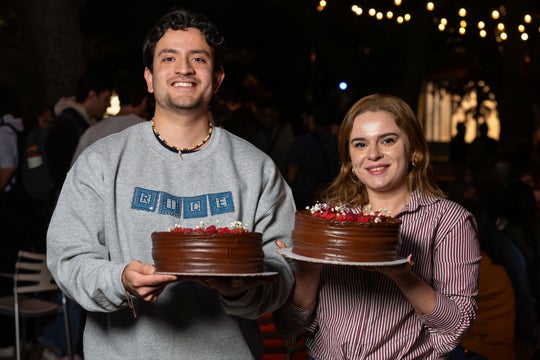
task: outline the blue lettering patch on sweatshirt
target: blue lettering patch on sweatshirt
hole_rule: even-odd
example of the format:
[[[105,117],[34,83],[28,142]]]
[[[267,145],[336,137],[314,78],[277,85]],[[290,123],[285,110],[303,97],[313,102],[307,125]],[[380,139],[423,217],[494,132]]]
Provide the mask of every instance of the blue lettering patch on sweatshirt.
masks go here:
[[[196,218],[206,218],[209,216],[235,212],[233,197],[231,192],[226,192],[200,195],[191,197],[180,197],[161,191],[152,190],[136,187],[133,194],[132,205],[133,209],[151,212],[156,212],[160,214],[172,216],[179,218],[191,219]]]
[[[211,194],[208,195],[211,213],[212,215],[216,215],[226,213],[230,213],[234,212],[234,205],[232,196],[232,192],[225,192],[221,193]]]
[[[135,187],[132,202],[132,208],[145,211],[154,212],[156,209],[156,205],[159,198],[160,191],[151,190]]]
[[[200,195],[202,196],[191,197],[187,197],[183,198],[183,202],[184,218],[188,219],[195,218],[203,218],[208,216],[207,195]]]
[[[169,194],[165,192],[161,192],[159,204],[159,210],[158,210],[160,214],[171,215],[177,217],[181,217],[181,210],[182,198]]]

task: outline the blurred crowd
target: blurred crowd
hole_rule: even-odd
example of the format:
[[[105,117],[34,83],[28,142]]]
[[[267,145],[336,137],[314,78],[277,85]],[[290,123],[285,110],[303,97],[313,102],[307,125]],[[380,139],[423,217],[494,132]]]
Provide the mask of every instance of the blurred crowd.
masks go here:
[[[448,163],[435,165],[445,169],[451,169],[452,177],[440,181],[449,197],[461,203],[476,216],[479,226],[479,235],[484,257],[481,264],[479,285],[480,289],[478,318],[464,343],[469,348],[480,353],[487,343],[500,344],[497,356],[489,358],[539,359],[540,355],[538,351],[540,298],[540,181],[540,153],[535,134],[520,146],[508,146],[488,136],[488,124],[478,123],[478,135],[470,144],[465,141],[465,125],[459,122],[450,146]],[[512,357],[505,355],[505,349],[511,349]]]

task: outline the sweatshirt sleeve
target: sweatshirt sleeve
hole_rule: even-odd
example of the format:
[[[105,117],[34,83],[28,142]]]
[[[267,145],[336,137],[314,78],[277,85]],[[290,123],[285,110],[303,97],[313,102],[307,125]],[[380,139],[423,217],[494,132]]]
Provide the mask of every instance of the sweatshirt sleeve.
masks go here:
[[[280,307],[289,297],[294,281],[294,272],[288,261],[276,251],[280,248],[275,244],[276,240],[281,240],[291,247],[291,236],[294,225],[295,206],[291,190],[277,169],[273,165],[268,167],[268,173],[265,178],[265,187],[262,193],[258,208],[257,222],[254,230],[263,233],[263,248],[265,255],[264,263],[265,271],[278,272],[277,281],[266,282],[253,288],[240,298],[233,300],[222,298],[223,307],[227,313],[246,318],[255,319]]]
[[[50,223],[47,235],[47,258],[48,266],[55,280],[63,292],[82,306],[86,311],[101,312],[112,312],[127,305],[125,291],[121,282],[121,274],[128,262],[120,261],[112,261],[103,234],[104,220],[102,192],[98,190],[104,186],[99,180],[104,177],[86,163],[71,168],[68,173]]]

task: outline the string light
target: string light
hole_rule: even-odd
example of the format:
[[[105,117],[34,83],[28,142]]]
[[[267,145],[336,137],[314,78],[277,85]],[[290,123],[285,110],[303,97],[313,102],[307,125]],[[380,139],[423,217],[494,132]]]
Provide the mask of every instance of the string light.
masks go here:
[[[485,18],[481,18],[478,12],[473,12],[476,19],[471,19],[467,8],[463,7],[456,10],[459,17],[459,23],[451,26],[447,18],[444,14],[434,14],[434,19],[439,31],[446,31],[455,32],[458,27],[459,34],[464,35],[468,32],[466,30],[468,21],[474,21],[478,27],[478,33],[480,37],[486,38],[489,31],[489,27],[494,26],[495,40],[499,42],[507,40],[510,35],[508,31],[509,28],[504,24],[507,20],[505,6],[502,5],[495,8],[490,9],[485,12]],[[397,24],[402,24],[411,20],[413,16],[409,13],[404,13],[400,7],[404,1],[400,0],[394,0],[395,9],[378,9],[375,7],[370,8],[367,13],[370,16],[375,18],[380,21],[387,20],[395,20]],[[517,30],[516,37],[518,36],[524,41],[530,40],[525,23],[530,24],[540,19],[540,14],[534,14],[526,13],[522,15],[523,24],[511,24],[511,29]],[[435,1],[427,1],[425,7],[426,11],[435,13],[436,8],[441,12],[440,8]],[[352,5],[351,10],[355,15],[360,16],[364,15],[364,11],[359,5]],[[317,11],[323,11],[327,4],[327,0],[320,0],[317,7]],[[529,28],[529,33],[536,27],[540,34],[540,26],[534,25],[534,28]],[[490,26],[489,19],[499,22]],[[436,19],[440,17],[440,21]]]
[[[322,12],[325,8],[327,4],[326,0],[320,0],[317,7],[317,11]]]
[[[354,13],[359,16],[362,15],[363,11],[364,10],[360,7],[356,5],[353,5],[352,8],[351,8]]]

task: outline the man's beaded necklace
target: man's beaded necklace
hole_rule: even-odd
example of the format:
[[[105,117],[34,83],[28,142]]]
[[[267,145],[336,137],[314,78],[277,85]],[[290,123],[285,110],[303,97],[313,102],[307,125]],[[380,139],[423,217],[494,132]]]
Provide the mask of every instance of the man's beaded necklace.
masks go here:
[[[153,132],[160,142],[168,148],[174,151],[178,151],[178,155],[182,160],[182,154],[196,151],[200,149],[210,138],[212,134],[213,128],[212,124],[209,122],[209,129],[208,133],[202,141],[195,145],[191,147],[183,148],[179,148],[175,146],[168,144],[166,140],[162,137],[156,129],[154,124],[154,120],[152,118],[151,123]]]

